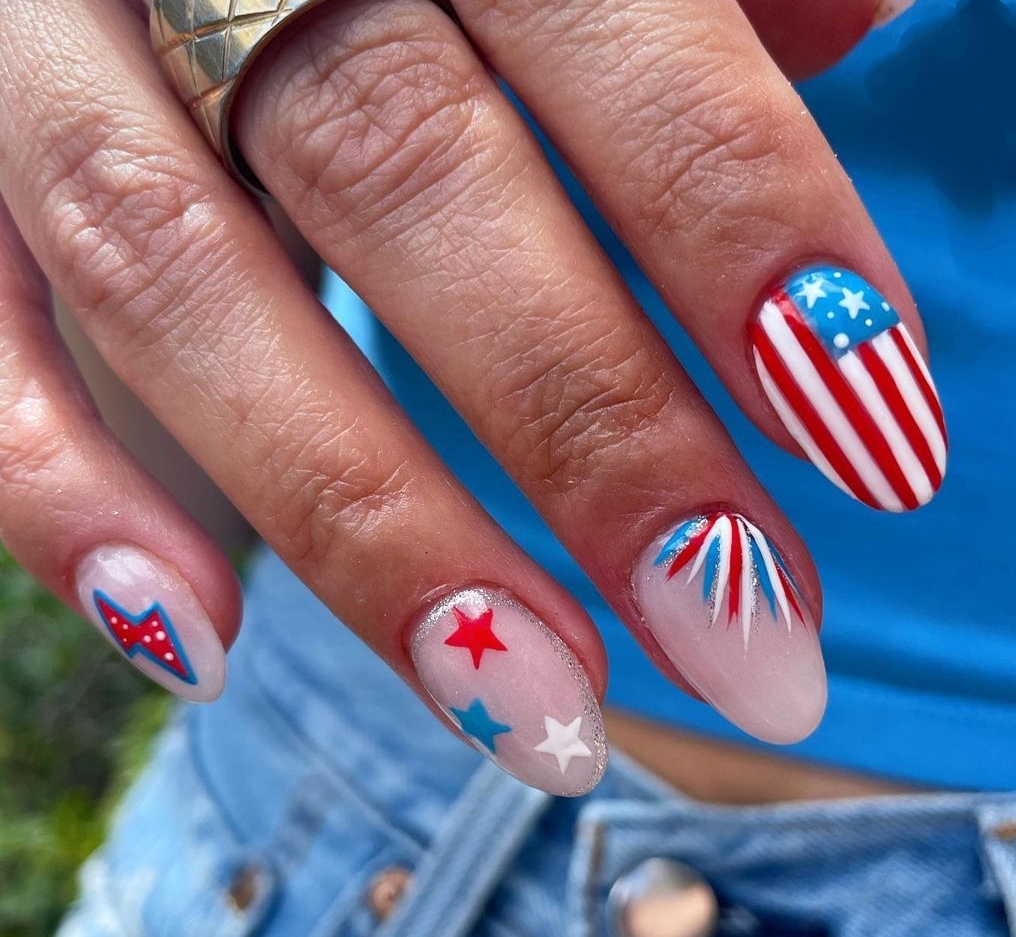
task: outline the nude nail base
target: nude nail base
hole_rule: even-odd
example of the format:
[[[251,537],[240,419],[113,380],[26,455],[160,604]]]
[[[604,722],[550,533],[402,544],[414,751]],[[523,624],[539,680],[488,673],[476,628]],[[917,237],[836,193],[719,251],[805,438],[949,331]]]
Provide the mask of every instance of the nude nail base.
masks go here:
[[[452,723],[475,748],[511,774],[530,785],[558,795],[576,796],[590,791],[601,778],[608,758],[601,711],[588,679],[577,658],[558,635],[511,595],[496,589],[474,588],[457,592],[438,603],[417,626],[411,641],[411,654],[422,683]]]
[[[77,571],[77,590],[80,603],[87,617],[138,670],[176,695],[191,701],[209,701],[219,697],[224,684],[226,667],[224,650],[214,628],[190,587],[172,567],[146,551],[131,545],[114,544],[96,548],[80,562]]]
[[[826,676],[817,634],[795,583],[781,557],[758,527],[738,513],[715,512],[690,518],[657,538],[638,560],[631,583],[645,625],[680,672],[708,702],[746,732],[765,741],[787,744],[808,735],[819,723],[826,703]]]

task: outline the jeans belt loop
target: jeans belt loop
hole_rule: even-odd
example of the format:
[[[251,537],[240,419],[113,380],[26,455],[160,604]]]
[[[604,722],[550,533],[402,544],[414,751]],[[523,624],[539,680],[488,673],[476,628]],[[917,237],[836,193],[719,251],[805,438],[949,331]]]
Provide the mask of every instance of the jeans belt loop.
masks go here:
[[[466,937],[483,911],[488,899],[523,846],[537,822],[553,802],[552,796],[524,785],[490,762],[484,762],[471,778],[451,808],[448,817],[415,871],[405,895],[387,922],[376,933],[376,937]]]

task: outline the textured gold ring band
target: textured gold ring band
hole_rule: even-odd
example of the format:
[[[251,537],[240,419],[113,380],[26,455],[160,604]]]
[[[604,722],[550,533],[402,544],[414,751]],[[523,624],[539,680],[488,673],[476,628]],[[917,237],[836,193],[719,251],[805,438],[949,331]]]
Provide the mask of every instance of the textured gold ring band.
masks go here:
[[[154,0],[151,15],[151,32],[153,48],[192,116],[231,172],[253,191],[263,194],[265,190],[235,147],[230,134],[230,110],[241,80],[258,55],[293,17],[319,4],[325,0]]]

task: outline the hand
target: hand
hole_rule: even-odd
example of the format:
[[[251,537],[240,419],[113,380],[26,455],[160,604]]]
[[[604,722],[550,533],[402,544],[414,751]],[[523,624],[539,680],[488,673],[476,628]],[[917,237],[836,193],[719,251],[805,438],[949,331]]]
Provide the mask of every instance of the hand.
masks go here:
[[[852,188],[786,79],[832,61],[862,35],[874,16],[875,0],[769,3],[707,0],[454,0],[461,28],[429,0],[334,0],[297,19],[244,79],[232,129],[245,160],[316,249],[360,294],[426,369],[508,470],[662,669],[754,735],[791,742],[811,731],[825,706],[825,682],[818,642],[819,586],[806,552],[571,207],[526,127],[486,69],[489,62],[541,123],[746,412],[780,445],[809,455],[837,484],[874,506],[898,510],[925,502],[940,484],[946,451],[940,411],[917,344],[923,340],[913,303]],[[98,422],[46,316],[46,275],[106,359],[197,459],[299,576],[481,750],[527,781],[560,793],[580,793],[597,781],[605,752],[598,706],[607,673],[601,642],[581,608],[503,534],[443,467],[300,280],[257,207],[222,170],[162,77],[148,46],[146,13],[123,0],[0,0],[0,190],[11,214],[0,217],[0,473],[0,533],[18,558],[60,597],[83,611],[149,674],[192,700],[214,698],[224,679],[223,652],[236,632],[241,601],[225,559]]]

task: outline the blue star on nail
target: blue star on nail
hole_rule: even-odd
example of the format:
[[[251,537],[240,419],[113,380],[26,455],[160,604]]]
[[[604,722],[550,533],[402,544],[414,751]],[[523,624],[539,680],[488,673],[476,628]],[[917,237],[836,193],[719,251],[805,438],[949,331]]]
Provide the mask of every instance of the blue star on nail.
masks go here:
[[[495,743],[495,736],[513,731],[511,726],[497,722],[490,717],[482,701],[478,698],[473,700],[468,709],[464,710],[450,707],[451,712],[459,723],[461,728],[464,733],[474,738],[489,750],[492,754],[496,752]]]

